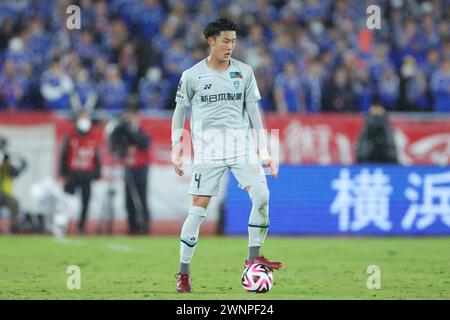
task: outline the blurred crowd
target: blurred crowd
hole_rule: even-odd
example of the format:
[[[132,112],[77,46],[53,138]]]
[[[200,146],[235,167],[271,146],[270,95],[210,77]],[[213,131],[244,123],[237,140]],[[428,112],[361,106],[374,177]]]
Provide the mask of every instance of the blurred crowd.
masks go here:
[[[253,67],[262,96],[261,107],[266,111],[282,113],[307,112],[364,112],[374,103],[382,104],[388,111],[450,111],[450,0],[444,0],[266,0],[244,1],[206,0],[7,0],[0,3],[0,110],[39,109],[82,111],[105,110],[110,113],[119,113],[130,104],[137,105],[142,110],[171,110],[174,106],[174,92],[183,71],[207,56],[208,50],[202,31],[208,22],[222,16],[232,19],[238,24],[238,41],[234,56]],[[69,30],[66,26],[67,6],[77,4],[81,9],[81,30]],[[369,15],[366,10],[372,3],[381,7],[381,30],[369,30],[365,24]]]

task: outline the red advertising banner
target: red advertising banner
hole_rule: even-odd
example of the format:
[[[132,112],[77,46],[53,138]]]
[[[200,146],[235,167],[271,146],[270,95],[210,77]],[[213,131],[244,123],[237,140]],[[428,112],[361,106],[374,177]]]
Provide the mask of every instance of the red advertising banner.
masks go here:
[[[350,164],[355,162],[355,148],[358,136],[364,126],[364,117],[360,115],[327,115],[313,115],[281,116],[269,115],[265,117],[266,126],[268,130],[268,135],[279,138],[279,141],[271,140],[272,146],[278,143],[275,149],[279,152],[280,163],[289,164]],[[446,165],[450,163],[450,117],[445,119],[423,120],[405,116],[398,116],[391,119],[400,162],[405,165],[418,164],[422,165],[431,164]],[[170,161],[170,119],[147,119],[143,120],[145,130],[151,135],[153,143],[151,158],[153,162],[165,163]]]
[[[362,115],[326,115],[306,115],[279,117],[266,117],[267,128],[279,129],[280,151],[280,162],[290,164],[306,163],[311,164],[350,164],[355,162],[355,149],[358,136],[364,126],[364,119]],[[391,122],[397,147],[400,162],[405,165],[420,164],[436,164],[445,165],[450,163],[450,117],[443,119],[424,120],[405,115],[392,117]]]
[[[270,139],[272,146],[276,145],[276,149],[281,163],[290,164],[349,164],[354,163],[355,147],[358,135],[363,128],[364,116],[360,114],[321,114],[319,115],[289,115],[285,116],[271,115],[266,115],[265,120],[269,135],[276,139]],[[423,165],[430,164],[448,165],[450,161],[450,117],[431,119],[426,119],[406,114],[392,116],[391,121],[398,150],[400,162],[405,165],[419,164]],[[149,158],[152,163],[169,164],[171,145],[170,139],[171,131],[171,117],[158,118],[142,117],[142,126],[151,138],[152,146],[149,152]],[[45,115],[15,114],[0,114],[0,125],[30,125],[45,122],[53,122],[56,126],[56,139],[58,148],[64,135],[74,129],[71,121],[49,114]],[[103,165],[111,165],[114,160],[109,154],[104,132],[105,123],[99,123],[94,128],[97,138],[101,141],[103,150]]]

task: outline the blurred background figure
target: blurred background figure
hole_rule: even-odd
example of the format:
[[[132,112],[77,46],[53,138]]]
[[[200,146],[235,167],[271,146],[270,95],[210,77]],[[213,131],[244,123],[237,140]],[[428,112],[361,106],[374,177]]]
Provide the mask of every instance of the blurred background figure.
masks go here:
[[[352,86],[348,71],[345,67],[340,67],[336,72],[330,81],[327,82],[324,87],[324,92],[322,97],[323,101],[322,104],[323,108],[322,109],[323,111],[338,112],[350,112],[355,111],[356,101],[357,98]]]
[[[81,189],[81,197],[82,205],[79,219],[78,230],[79,234],[84,234],[88,208],[91,195],[91,182],[96,179],[99,179],[101,175],[100,169],[101,167],[99,149],[99,145],[92,132],[92,122],[88,113],[81,113],[76,119],[76,130],[72,133],[64,137],[61,153],[60,162],[60,175],[63,179],[64,183],[64,191],[70,194],[74,194],[77,189]]]
[[[125,202],[128,218],[128,233],[132,235],[139,234],[149,234],[150,215],[147,202],[148,170],[149,161],[148,156],[150,145],[150,139],[141,127],[140,116],[134,105],[130,104],[119,119],[112,120],[107,125],[106,130],[111,151],[119,160],[124,169]]]
[[[125,168],[125,184],[126,206],[128,214],[129,234],[149,234],[150,215],[147,202],[148,170],[148,151],[150,147],[150,139],[142,129],[140,123],[139,113],[134,109],[127,109],[123,117],[128,126],[128,133],[127,144],[123,161]]]
[[[106,69],[106,78],[99,84],[100,106],[101,108],[115,115],[120,114],[125,108],[129,93],[127,88],[122,78],[118,68],[116,64],[109,64]]]
[[[397,151],[391,126],[390,126],[387,112],[384,107],[378,104],[374,104],[370,108],[366,118],[364,127],[358,138],[356,149],[356,159],[357,163],[398,163]]]
[[[71,106],[70,101],[70,96],[74,89],[74,84],[72,80],[69,75],[65,72],[61,65],[59,58],[55,58],[52,62],[49,69],[43,74],[41,81],[41,93],[44,99],[44,103],[46,108],[53,110],[70,110]]]
[[[24,1],[27,6],[15,6],[16,1],[4,1],[0,3],[0,101],[14,109],[17,104],[32,109],[50,108],[55,109],[69,109],[70,81],[77,82],[77,69],[86,68],[91,76],[92,85],[99,86],[99,107],[117,116],[125,109],[125,95],[141,101],[141,108],[147,109],[149,97],[160,108],[158,94],[146,94],[143,89],[148,69],[155,66],[161,71],[161,79],[168,81],[170,95],[174,96],[181,71],[191,66],[208,52],[197,32],[209,17],[222,15],[234,18],[239,27],[239,39],[235,57],[251,65],[263,89],[262,109],[282,113],[330,111],[367,112],[373,95],[390,111],[448,111],[450,93],[446,84],[448,73],[444,62],[450,55],[449,26],[449,14],[444,1],[378,1],[386,27],[374,32],[366,28],[366,2],[357,0],[261,1],[236,4],[228,1],[187,1],[138,0],[129,2],[120,0],[104,1],[82,1],[83,7],[82,29],[78,32],[69,32],[65,26],[65,1],[53,5],[46,5],[48,1]],[[291,61],[295,70],[293,75],[285,67],[286,61]],[[54,60],[62,61],[62,69],[54,67]],[[412,60],[418,72],[409,74]],[[301,81],[294,86],[293,77],[302,77]],[[303,95],[304,99],[296,99],[294,95]],[[166,109],[175,107],[169,102]]]
[[[433,74],[431,80],[431,87],[433,95],[435,107],[434,110],[440,112],[450,112],[450,55],[442,62],[440,66]]]
[[[18,159],[17,164],[11,158],[11,156],[7,149],[7,140],[0,136],[0,208],[4,207],[8,209],[10,214],[10,233],[16,233],[20,231],[19,206],[19,202],[15,196],[13,186],[13,179],[20,175],[22,171],[26,168],[26,161],[23,159]]]
[[[170,97],[170,84],[167,80],[162,78],[162,73],[160,67],[152,67],[148,69],[145,78],[142,78],[139,84],[139,94],[140,98],[141,108],[145,110],[161,110],[165,109]]]
[[[71,96],[71,101],[72,109],[75,114],[84,113],[92,114],[96,106],[98,99],[98,94],[95,86],[90,79],[88,70],[84,68],[78,71],[75,82],[75,88],[74,92]]]
[[[283,66],[283,72],[276,77],[275,82],[275,99],[276,107],[277,111],[281,114],[293,113],[302,111],[306,111],[305,104],[305,100],[304,91],[301,79],[295,65],[292,61],[287,61]]]
[[[4,109],[11,110],[15,110],[19,108],[25,95],[28,90],[28,79],[18,72],[15,65],[12,60],[7,60],[4,65],[4,69],[2,71],[0,75],[0,110]]]

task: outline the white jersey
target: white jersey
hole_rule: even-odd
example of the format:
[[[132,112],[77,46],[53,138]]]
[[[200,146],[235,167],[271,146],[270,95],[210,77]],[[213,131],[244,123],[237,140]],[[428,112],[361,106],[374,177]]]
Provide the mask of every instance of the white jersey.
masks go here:
[[[228,159],[243,156],[255,150],[249,130],[250,122],[245,109],[245,103],[260,101],[260,93],[251,67],[235,59],[230,59],[230,65],[226,71],[220,72],[208,66],[207,58],[183,72],[175,99],[178,104],[192,107],[191,118],[191,135],[193,143],[195,161],[202,160],[217,160]]]

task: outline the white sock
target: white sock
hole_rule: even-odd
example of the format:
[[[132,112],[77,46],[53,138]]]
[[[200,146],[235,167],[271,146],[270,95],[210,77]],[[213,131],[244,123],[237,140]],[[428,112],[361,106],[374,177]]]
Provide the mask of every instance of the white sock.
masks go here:
[[[206,209],[202,207],[192,206],[189,210],[189,214],[184,223],[181,231],[180,242],[180,262],[183,264],[189,264],[193,255],[198,239],[199,234],[200,226],[206,216]]]
[[[269,191],[266,184],[258,184],[252,185],[248,191],[253,204],[250,216],[248,225],[249,243],[249,247],[259,247],[263,244],[267,234],[269,225],[269,207],[268,209],[269,201]]]

